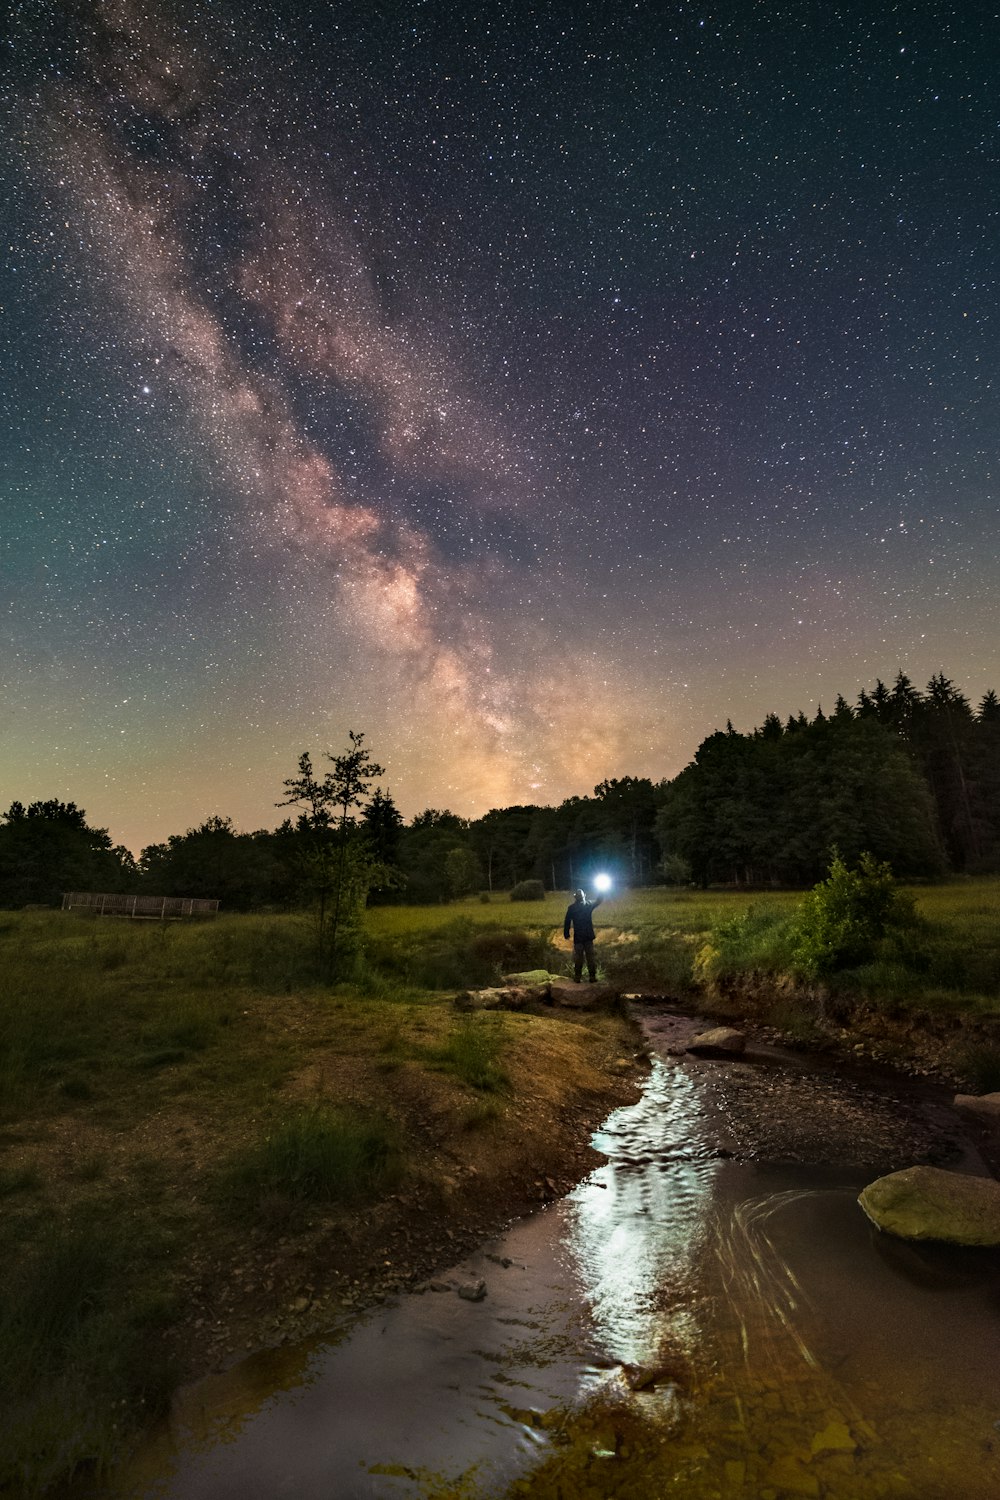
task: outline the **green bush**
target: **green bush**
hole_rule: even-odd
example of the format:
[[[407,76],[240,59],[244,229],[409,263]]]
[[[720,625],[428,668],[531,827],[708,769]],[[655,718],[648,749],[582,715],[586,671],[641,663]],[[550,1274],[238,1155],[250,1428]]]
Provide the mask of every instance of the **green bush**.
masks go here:
[[[919,932],[922,926],[911,898],[901,893],[895,885],[890,866],[866,852],[861,855],[858,867],[852,871],[835,852],[828,877],[805,896],[794,921],[793,966],[808,978],[820,978],[836,971],[870,963],[879,955],[880,946],[888,937],[896,949],[906,949],[906,938]]]
[[[487,981],[507,973],[523,972],[535,968],[546,968],[549,956],[548,940],[543,934],[519,929],[493,929],[480,932],[473,937],[470,944],[470,979]]]
[[[522,880],[511,889],[510,896],[510,901],[541,901],[545,899],[545,891],[543,881],[535,879]]]
[[[81,1470],[99,1476],[114,1457],[131,1423],[150,1419],[162,1412],[178,1374],[163,1353],[155,1309],[147,1304],[152,1285],[162,1286],[169,1243],[111,1199],[81,1204],[65,1216],[40,1219],[30,1254],[6,1272],[5,1294],[0,1298],[0,1493],[36,1497]]]

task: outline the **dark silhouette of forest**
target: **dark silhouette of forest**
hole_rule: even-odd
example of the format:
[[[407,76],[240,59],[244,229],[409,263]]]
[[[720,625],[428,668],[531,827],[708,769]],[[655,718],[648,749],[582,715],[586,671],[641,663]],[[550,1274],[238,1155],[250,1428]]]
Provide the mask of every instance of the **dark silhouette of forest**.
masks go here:
[[[839,696],[830,714],[769,716],[749,734],[729,726],[703,740],[690,764],[672,780],[625,777],[602,782],[590,797],[572,797],[556,807],[527,805],[496,809],[471,821],[445,810],[427,809],[407,823],[381,786],[350,818],[350,836],[369,852],[374,867],[389,873],[369,902],[439,902],[537,879],[550,889],[570,890],[601,866],[625,884],[811,885],[825,874],[834,847],[850,862],[867,850],[904,878],[1000,872],[1000,701],[991,689],[976,708],[944,673],[936,674],[921,693],[901,671],[890,688],[880,681],[851,705]],[[14,802],[0,820],[0,906],[57,905],[64,891],[75,889],[218,897],[225,910],[296,907],[304,898],[303,867],[315,829],[304,812],[273,829],[241,833],[222,815],[143,850],[138,862],[103,829],[92,828],[76,804],[52,800],[28,805]]]

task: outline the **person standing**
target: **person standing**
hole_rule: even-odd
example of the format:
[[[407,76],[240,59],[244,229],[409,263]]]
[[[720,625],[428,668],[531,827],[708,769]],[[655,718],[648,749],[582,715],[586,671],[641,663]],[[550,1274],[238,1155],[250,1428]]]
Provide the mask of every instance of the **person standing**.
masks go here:
[[[593,901],[588,901],[583,890],[577,889],[574,894],[574,901],[567,909],[564,921],[564,938],[569,940],[571,927],[573,932],[574,970],[574,982],[581,983],[584,958],[587,964],[590,983],[596,982],[595,935],[592,912],[600,905],[603,898],[599,896]]]

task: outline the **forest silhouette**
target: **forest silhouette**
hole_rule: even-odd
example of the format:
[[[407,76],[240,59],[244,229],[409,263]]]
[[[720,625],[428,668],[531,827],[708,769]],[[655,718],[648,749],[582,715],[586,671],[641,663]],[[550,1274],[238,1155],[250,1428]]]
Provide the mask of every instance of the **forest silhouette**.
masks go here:
[[[431,807],[405,823],[389,793],[379,787],[339,825],[385,877],[369,891],[368,902],[440,902],[536,879],[549,889],[571,889],[601,865],[627,885],[674,884],[806,887],[821,878],[835,849],[850,862],[866,851],[904,878],[938,878],[951,873],[983,874],[1000,872],[1000,700],[991,689],[976,707],[942,671],[921,692],[901,671],[890,688],[879,680],[852,705],[839,695],[830,714],[768,715],[754,731],[740,734],[730,725],[704,739],[689,765],[670,781],[626,776],[601,782],[590,797],[571,797],[557,806],[521,805],[495,809],[472,821]],[[216,897],[226,910],[289,909],[304,903],[303,870],[317,831],[307,811],[273,829],[242,833],[222,814],[144,849],[137,860],[104,829],[91,827],[76,803],[53,800],[11,804],[0,822],[0,907],[58,905],[65,890],[94,890]]]

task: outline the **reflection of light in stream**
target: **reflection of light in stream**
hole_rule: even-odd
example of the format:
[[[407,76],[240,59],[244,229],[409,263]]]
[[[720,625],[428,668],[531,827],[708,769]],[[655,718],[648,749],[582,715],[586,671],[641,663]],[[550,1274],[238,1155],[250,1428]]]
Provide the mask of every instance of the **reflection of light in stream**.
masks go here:
[[[663,1355],[665,1343],[693,1358],[698,1342],[698,1296],[691,1273],[705,1235],[718,1161],[708,1158],[702,1137],[700,1099],[691,1076],[656,1059],[642,1101],[613,1113],[593,1141],[609,1160],[570,1196],[572,1211],[568,1244],[582,1277],[596,1336],[608,1356],[624,1363],[653,1364]]]
[[[789,1265],[778,1252],[766,1229],[773,1215],[818,1195],[813,1189],[789,1190],[737,1203],[730,1218],[718,1216],[715,1228],[716,1253],[734,1324],[739,1328],[744,1357],[748,1365],[752,1359],[751,1343],[763,1345],[764,1358],[773,1347],[775,1331],[780,1328],[807,1365],[816,1368],[818,1361],[803,1339],[794,1316],[804,1298],[803,1288]]]

